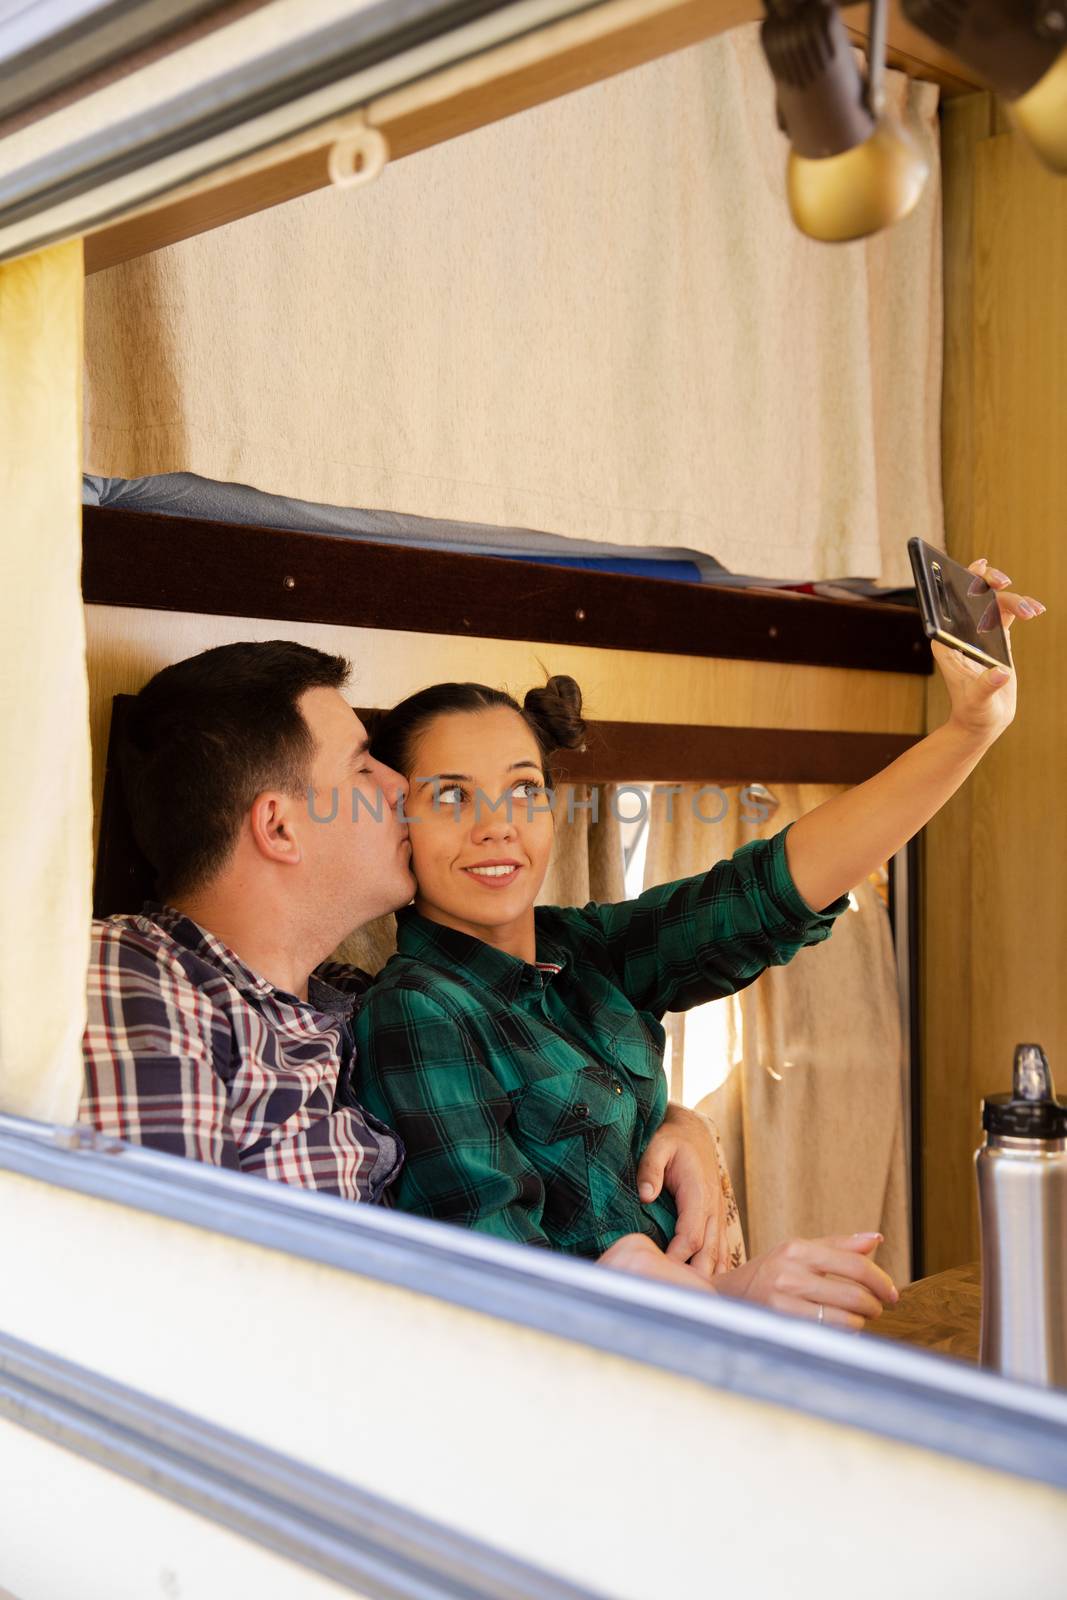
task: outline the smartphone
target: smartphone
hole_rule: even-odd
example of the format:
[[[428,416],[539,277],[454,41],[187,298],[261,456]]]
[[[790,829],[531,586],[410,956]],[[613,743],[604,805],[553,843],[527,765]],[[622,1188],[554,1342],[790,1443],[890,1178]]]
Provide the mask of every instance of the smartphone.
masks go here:
[[[984,580],[918,537],[912,537],[907,543],[926,635],[958,650],[986,667],[1012,667],[1011,656],[995,592]]]

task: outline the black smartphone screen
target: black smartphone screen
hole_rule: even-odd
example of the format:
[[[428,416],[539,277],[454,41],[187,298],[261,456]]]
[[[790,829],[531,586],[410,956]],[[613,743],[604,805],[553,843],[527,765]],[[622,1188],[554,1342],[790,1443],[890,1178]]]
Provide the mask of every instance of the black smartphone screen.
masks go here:
[[[922,540],[909,539],[909,548],[927,634],[962,649],[975,658],[1011,667],[1010,653],[994,590],[985,581]]]

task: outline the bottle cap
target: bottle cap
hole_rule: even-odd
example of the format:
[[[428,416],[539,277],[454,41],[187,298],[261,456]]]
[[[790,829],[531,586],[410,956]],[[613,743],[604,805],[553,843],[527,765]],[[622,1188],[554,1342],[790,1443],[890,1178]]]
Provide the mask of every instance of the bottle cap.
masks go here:
[[[1013,1093],[989,1096],[983,1100],[982,1125],[986,1131],[1000,1136],[1049,1140],[1067,1138],[1067,1107],[1056,1099],[1050,1066],[1042,1046],[1035,1044],[1019,1044],[1014,1051]]]

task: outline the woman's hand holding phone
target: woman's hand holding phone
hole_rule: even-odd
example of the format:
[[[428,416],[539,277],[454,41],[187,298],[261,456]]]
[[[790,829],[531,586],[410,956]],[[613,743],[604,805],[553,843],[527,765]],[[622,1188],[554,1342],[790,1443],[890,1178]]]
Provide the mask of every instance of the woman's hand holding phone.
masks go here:
[[[792,824],[786,839],[786,858],[797,892],[812,908],[823,909],[864,879],[905,845],[961,786],[1014,715],[1016,697],[1015,672],[999,664],[985,670],[956,650],[936,643],[932,646],[952,702],[947,720],[868,780],[831,798]],[[1010,580],[982,558],[964,570],[988,583],[1007,630],[1018,617],[1029,620],[1045,610],[1041,602],[1010,592]]]
[[[931,649],[949,694],[951,707],[947,724],[978,745],[989,746],[1013,721],[1016,707],[1016,679],[1014,670],[1003,668],[984,668],[963,653],[934,640]],[[1031,620],[1045,611],[1044,605],[1031,597],[1014,593],[1010,588],[1011,580],[983,557],[969,564],[968,570],[993,588],[1010,649],[1010,629],[1016,618]]]

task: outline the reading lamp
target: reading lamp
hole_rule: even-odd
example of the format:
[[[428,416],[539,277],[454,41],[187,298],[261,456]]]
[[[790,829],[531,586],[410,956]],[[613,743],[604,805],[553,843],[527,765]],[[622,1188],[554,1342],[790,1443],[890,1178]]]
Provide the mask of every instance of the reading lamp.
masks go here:
[[[903,12],[918,29],[951,52],[962,63],[976,71],[1009,104],[1013,120],[1044,163],[1059,174],[1067,171],[1067,0],[902,0]]]
[[[837,243],[870,235],[909,215],[920,197],[928,174],[928,163],[911,133],[885,109],[884,82],[887,0],[872,0],[869,69],[865,82],[836,6],[829,0],[766,0],[767,14],[761,28],[761,43],[776,83],[779,125],[791,141],[786,175],[790,212],[801,231],[813,239]],[[916,0],[931,7],[947,0]]]

